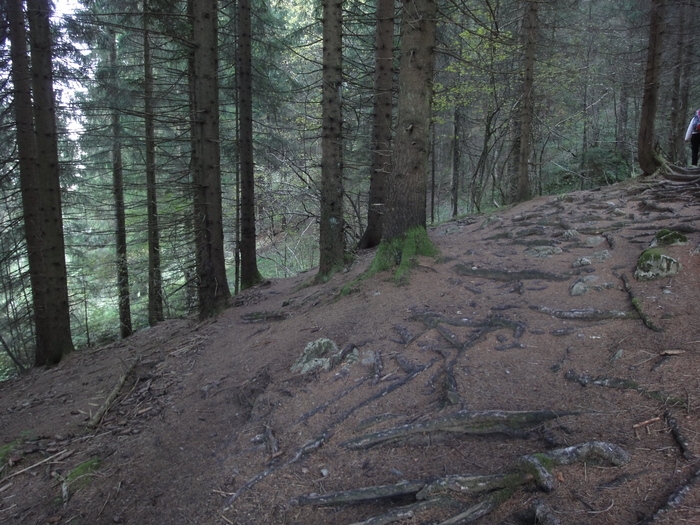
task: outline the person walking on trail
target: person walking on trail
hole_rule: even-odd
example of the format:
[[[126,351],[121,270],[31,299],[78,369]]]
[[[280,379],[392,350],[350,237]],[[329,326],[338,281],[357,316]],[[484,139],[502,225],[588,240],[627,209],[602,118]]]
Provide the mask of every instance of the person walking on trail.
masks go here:
[[[686,132],[685,139],[686,142],[690,142],[691,146],[691,163],[694,167],[698,165],[698,156],[700,148],[700,109],[698,109],[692,119]]]

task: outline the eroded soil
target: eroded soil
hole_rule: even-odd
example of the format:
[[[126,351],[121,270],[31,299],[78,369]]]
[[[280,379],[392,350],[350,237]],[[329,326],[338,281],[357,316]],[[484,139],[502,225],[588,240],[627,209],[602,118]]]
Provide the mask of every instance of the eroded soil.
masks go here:
[[[696,187],[636,179],[616,186],[539,199],[490,214],[447,223],[429,230],[442,255],[418,260],[408,286],[396,287],[388,273],[358,281],[375,253],[361,253],[352,268],[323,285],[308,285],[311,274],[267,283],[234,298],[232,307],[213,321],[173,320],[112,345],[76,352],[55,368],[37,370],[0,385],[0,446],[13,443],[0,471],[0,523],[142,524],[349,524],[413,503],[413,497],[348,506],[294,505],[301,496],[458,474],[494,474],[511,472],[522,456],[593,441],[615,443],[630,455],[625,465],[584,461],[552,468],[554,488],[546,493],[532,483],[517,487],[509,499],[477,522],[491,524],[535,523],[529,513],[537,499],[560,524],[700,523],[700,490],[691,483],[683,499],[669,509],[669,495],[688,484],[699,469],[700,439],[699,342],[700,218]],[[486,434],[419,434],[410,439],[364,449],[350,449],[345,443],[365,434],[451,415],[463,411],[554,411],[571,412],[521,432]],[[636,260],[662,227],[682,231],[691,242],[667,249],[684,267],[677,277],[638,282],[633,276]],[[332,339],[350,358],[331,369],[301,375],[289,371],[308,343],[321,338]],[[409,513],[395,523],[440,523],[480,500],[459,495],[460,509],[445,506]],[[93,431],[86,427],[126,371],[130,371],[108,411]],[[633,308],[633,295],[649,321],[645,326]],[[340,290],[349,283],[352,293],[341,296]],[[570,293],[576,282],[583,294]]]

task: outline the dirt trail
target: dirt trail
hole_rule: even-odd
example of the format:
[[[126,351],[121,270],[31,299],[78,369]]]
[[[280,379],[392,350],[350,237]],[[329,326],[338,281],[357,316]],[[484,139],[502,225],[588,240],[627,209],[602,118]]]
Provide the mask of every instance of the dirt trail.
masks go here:
[[[349,506],[299,505],[307,496],[458,474],[493,475],[512,472],[526,454],[549,454],[563,447],[596,441],[617,444],[630,458],[622,465],[585,459],[552,467],[551,492],[528,482],[477,523],[534,524],[533,509],[549,512],[553,523],[623,525],[641,523],[700,523],[700,490],[692,485],[679,506],[659,513],[675,490],[686,485],[700,468],[695,455],[700,453],[698,319],[700,212],[695,187],[635,179],[615,186],[538,199],[489,214],[446,223],[429,231],[442,255],[418,260],[408,286],[396,287],[388,274],[357,281],[375,254],[363,251],[350,269],[323,285],[306,286],[312,274],[272,281],[236,297],[231,308],[213,321],[173,320],[106,347],[76,352],[54,369],[38,370],[0,385],[0,446],[14,442],[0,472],[0,523],[140,524],[299,524],[356,523],[416,501],[413,495]],[[639,282],[632,277],[637,258],[662,227],[684,232],[690,244],[667,249],[684,267],[678,277]],[[489,434],[447,431],[444,423],[464,413],[491,411],[561,411],[560,416],[529,426]],[[322,338],[333,340],[346,358],[333,368],[302,375],[289,370],[309,342]],[[453,494],[442,506],[418,509],[398,523],[440,523],[484,497]],[[133,368],[95,431],[85,427],[132,364]],[[398,432],[396,439],[367,448],[349,446],[370,433]],[[632,296],[652,323],[662,332],[644,325],[633,305]],[[340,297],[339,290],[351,282],[352,293]],[[412,434],[389,430],[406,424]]]

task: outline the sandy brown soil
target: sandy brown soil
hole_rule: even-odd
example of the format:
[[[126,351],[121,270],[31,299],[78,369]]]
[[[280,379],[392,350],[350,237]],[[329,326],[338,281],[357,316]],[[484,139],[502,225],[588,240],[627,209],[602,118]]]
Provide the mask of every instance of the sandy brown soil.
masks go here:
[[[441,225],[429,232],[442,254],[437,258],[420,258],[407,286],[395,287],[388,273],[357,282],[375,253],[361,253],[352,268],[323,285],[308,285],[311,274],[269,282],[234,298],[232,307],[213,321],[173,320],[109,346],[76,352],[55,368],[37,370],[0,385],[0,445],[15,443],[0,470],[0,522],[24,524],[351,524],[412,502],[411,498],[342,507],[292,505],[301,496],[456,474],[493,474],[513,471],[521,456],[596,440],[620,445],[632,458],[622,466],[586,461],[553,468],[555,486],[549,494],[528,483],[477,523],[512,524],[534,523],[528,512],[539,499],[560,524],[700,523],[700,488],[693,486],[678,504],[661,512],[673,492],[686,485],[699,470],[700,438],[699,318],[700,234],[698,198],[691,187],[638,179],[614,186],[535,200],[516,207]],[[350,450],[342,443],[366,433],[449,415],[461,410],[552,410],[577,412],[540,425],[521,436],[500,434],[435,436],[362,450]],[[642,282],[631,277],[638,257],[661,227],[685,231],[691,243],[668,249],[684,266],[678,277]],[[356,348],[360,360],[302,376],[289,370],[307,344],[324,336],[342,348]],[[135,365],[98,428],[87,431],[86,425],[130,366]],[[405,515],[398,523],[440,523],[459,510],[442,508]],[[624,289],[623,274],[627,279],[656,332],[635,317],[630,294]],[[587,276],[591,290],[572,297],[571,285]],[[669,415],[688,443],[685,453],[670,428]],[[77,479],[69,474],[90,459],[99,460]],[[340,297],[339,290],[352,281],[352,293]],[[574,268],[580,257],[589,257],[591,265]]]

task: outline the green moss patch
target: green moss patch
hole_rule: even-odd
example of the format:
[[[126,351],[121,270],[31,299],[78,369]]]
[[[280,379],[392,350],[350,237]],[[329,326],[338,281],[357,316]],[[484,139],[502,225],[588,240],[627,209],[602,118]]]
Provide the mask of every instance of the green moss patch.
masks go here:
[[[0,446],[0,468],[6,464],[8,458],[14,450],[19,443],[19,441],[13,441],[13,442]]]
[[[417,227],[410,230],[404,235],[387,242],[383,241],[380,246],[368,272],[371,275],[393,268],[397,268],[394,274],[394,280],[397,285],[407,284],[410,269],[416,265],[417,256],[437,256],[439,252],[429,238],[425,228]]]
[[[679,261],[665,254],[658,248],[649,248],[642,253],[638,259],[636,269],[634,275],[637,280],[651,280],[675,275],[679,273],[682,267]]]
[[[75,487],[80,487],[88,485],[92,476],[100,467],[102,463],[102,460],[98,458],[92,458],[75,467],[75,468],[68,473],[65,479],[67,483]]]
[[[656,233],[654,240],[656,245],[663,246],[685,245],[688,244],[688,238],[680,232],[675,231],[666,229],[663,229]]]

